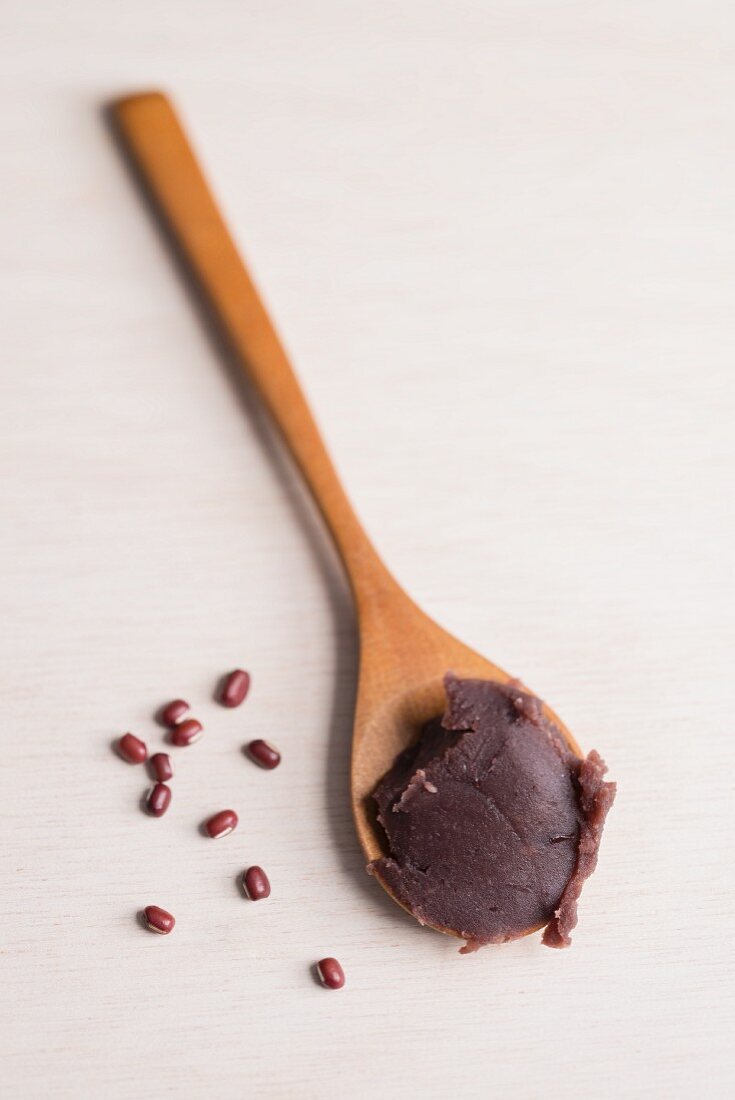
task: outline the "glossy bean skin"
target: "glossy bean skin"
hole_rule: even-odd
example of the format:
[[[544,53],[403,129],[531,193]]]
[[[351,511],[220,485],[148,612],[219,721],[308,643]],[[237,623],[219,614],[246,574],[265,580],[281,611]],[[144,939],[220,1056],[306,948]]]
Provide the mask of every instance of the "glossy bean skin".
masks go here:
[[[200,739],[203,732],[203,728],[200,722],[195,719],[187,719],[178,723],[171,729],[170,738],[171,743],[178,747],[187,747]]]
[[[256,739],[248,744],[247,751],[250,756],[258,765],[267,770],[271,770],[277,767],[281,761],[281,754],[276,748],[264,740],[260,739]]]
[[[144,762],[147,758],[147,748],[144,742],[131,733],[127,733],[119,739],[116,745],[116,749],[121,758],[131,764],[139,764]]]
[[[239,669],[231,672],[226,678],[220,692],[220,701],[224,707],[232,708],[240,706],[247,696],[250,686],[251,679],[248,672]]]
[[[175,918],[167,911],[157,906],[147,906],[144,911],[144,916],[148,929],[153,932],[163,935],[169,934],[173,929],[175,925]]]
[[[164,815],[169,807],[172,795],[171,789],[165,784],[159,782],[154,785],[149,792],[146,801],[146,807],[149,813],[155,817],[160,817]]]
[[[252,901],[256,901],[263,900],[270,896],[271,888],[268,877],[261,867],[256,866],[252,866],[245,871],[242,878],[243,888],[247,897]]]
[[[227,835],[233,831],[237,826],[239,821],[238,816],[234,810],[228,809],[219,812],[206,821],[204,828],[208,836],[213,839],[218,839]]]
[[[160,723],[169,728],[173,728],[183,717],[188,712],[190,708],[188,703],[181,699],[175,699],[164,706],[161,710],[159,716]]]
[[[173,768],[170,757],[167,753],[156,753],[150,758],[149,765],[152,775],[158,782],[165,783],[173,777]]]
[[[343,987],[345,983],[345,978],[343,969],[338,960],[332,957],[328,957],[321,960],[317,965],[317,973],[322,984],[327,988],[335,990]]]

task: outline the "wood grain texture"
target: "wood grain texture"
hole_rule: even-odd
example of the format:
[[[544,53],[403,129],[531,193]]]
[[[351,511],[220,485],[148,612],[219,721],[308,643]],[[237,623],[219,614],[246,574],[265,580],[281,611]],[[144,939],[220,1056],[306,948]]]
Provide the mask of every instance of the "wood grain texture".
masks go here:
[[[734,390],[732,368],[733,16],[729,4],[372,4],[369,11],[333,2],[139,4],[19,5],[7,4],[3,104],[4,174],[2,420],[0,449],[3,712],[0,781],[0,1053],[4,1092],[24,1096],[369,1097],[390,1065],[389,1096],[728,1096],[732,1093],[733,715]],[[548,952],[535,937],[465,959],[451,940],[417,928],[364,873],[349,808],[349,746],[357,670],[355,618],[335,556],[257,407],[237,396],[122,167],[98,110],[113,94],[154,83],[175,92],[271,307],[352,500],[399,581],[431,616],[551,699],[585,748],[599,747],[619,785],[596,876],[586,886],[572,950]],[[184,694],[207,729],[201,743],[177,754],[172,809],[158,822],[138,812],[144,777],[113,756],[108,743],[128,727],[159,748],[156,706]],[[253,671],[253,692],[242,710],[225,711],[210,698],[220,673],[234,666]],[[196,831],[206,815],[231,804],[241,814],[240,830],[214,845]],[[285,758],[276,773],[256,771],[240,749],[254,735],[274,741]],[[274,893],[249,906],[235,880],[250,862],[267,868]],[[324,954],[342,960],[348,985],[337,994],[318,988],[309,967]],[[171,937],[146,935],[134,913],[151,902],[176,914]]]

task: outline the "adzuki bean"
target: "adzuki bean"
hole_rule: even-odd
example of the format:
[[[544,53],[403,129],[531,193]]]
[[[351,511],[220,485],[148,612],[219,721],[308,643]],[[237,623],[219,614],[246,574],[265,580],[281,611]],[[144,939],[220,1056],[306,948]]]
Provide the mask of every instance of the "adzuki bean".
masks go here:
[[[131,733],[127,733],[117,741],[117,750],[119,755],[127,762],[133,764],[143,763],[147,758],[147,748],[144,742]]]
[[[328,957],[319,961],[317,965],[317,973],[322,984],[326,987],[332,989],[339,989],[343,987],[345,983],[345,978],[343,970],[339,962],[334,957]]]
[[[188,719],[178,723],[171,729],[170,737],[171,743],[178,747],[186,747],[196,742],[201,736],[203,732],[203,728],[200,722],[195,719]]]
[[[149,765],[152,773],[155,779],[160,782],[165,782],[169,780],[173,777],[173,769],[170,758],[168,754],[159,752],[155,754],[150,758]]]
[[[245,699],[248,693],[250,685],[250,677],[249,673],[243,670],[235,670],[227,676],[220,694],[220,702],[226,707],[231,708],[238,707]]]
[[[228,809],[219,812],[211,817],[205,824],[205,829],[209,837],[213,839],[218,839],[232,832],[236,827],[238,823],[238,816],[234,810]]]
[[[256,739],[247,745],[247,750],[252,759],[262,767],[271,770],[277,767],[281,761],[281,756],[277,749],[276,749],[266,741],[261,739]]]
[[[152,816],[157,817],[163,816],[167,810],[170,804],[172,795],[171,789],[165,784],[159,782],[154,785],[149,792],[146,801],[146,807],[148,811]]]
[[[162,935],[167,935],[173,930],[175,923],[175,918],[165,910],[157,906],[147,906],[144,911],[144,916],[148,929]]]
[[[161,709],[159,716],[160,722],[165,726],[172,729],[190,709],[189,703],[181,699],[177,699],[170,702]]]
[[[253,901],[257,901],[269,897],[271,889],[269,880],[263,869],[257,866],[252,866],[244,872],[242,881],[244,890],[248,898]]]

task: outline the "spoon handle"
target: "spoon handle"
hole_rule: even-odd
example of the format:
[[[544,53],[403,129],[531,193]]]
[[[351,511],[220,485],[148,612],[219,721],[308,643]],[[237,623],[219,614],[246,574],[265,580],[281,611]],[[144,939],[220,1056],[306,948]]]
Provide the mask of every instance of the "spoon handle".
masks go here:
[[[336,473],[311,412],[284,349],[220,213],[191,146],[170,101],[158,91],[121,98],[111,105],[111,117],[148,191],[236,355],[236,359],[252,381],[278,427],[306,481],[332,535],[345,566],[359,608],[382,590],[393,590],[398,587],[374,549],[355,514]]]

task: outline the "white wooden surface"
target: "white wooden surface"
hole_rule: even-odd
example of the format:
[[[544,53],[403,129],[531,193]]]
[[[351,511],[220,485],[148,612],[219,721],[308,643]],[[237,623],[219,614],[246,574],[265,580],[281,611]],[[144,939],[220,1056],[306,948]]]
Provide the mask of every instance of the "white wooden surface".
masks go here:
[[[2,614],[0,1056],[4,1095],[22,1097],[558,1097],[732,1096],[733,979],[733,380],[735,17],[729,2],[333,2],[6,0],[2,73]],[[356,665],[352,615],[336,562],[298,488],[251,413],[240,408],[97,113],[108,95],[158,84],[174,92],[297,364],[350,492],[395,573],[439,621],[544,693],[586,746],[602,749],[620,786],[596,876],[586,888],[572,951],[552,953],[535,938],[463,959],[452,941],[418,928],[363,873],[347,810],[346,769]],[[158,746],[153,708],[182,692],[208,728],[201,744],[176,756],[173,809],[159,822],[139,813],[142,773],[115,760],[108,743],[128,727]],[[240,663],[254,672],[254,692],[241,712],[225,712],[209,700],[217,674]],[[272,900],[254,907],[238,896],[235,875],[256,860],[272,874]],[[276,774],[256,772],[239,750],[255,734],[281,745],[285,762]],[[240,810],[241,830],[216,845],[198,836],[199,820],[224,805]],[[349,987],[333,995],[315,986],[309,965],[326,952],[343,960]],[[140,930],[134,913],[148,902],[171,908],[178,926],[165,941]]]

